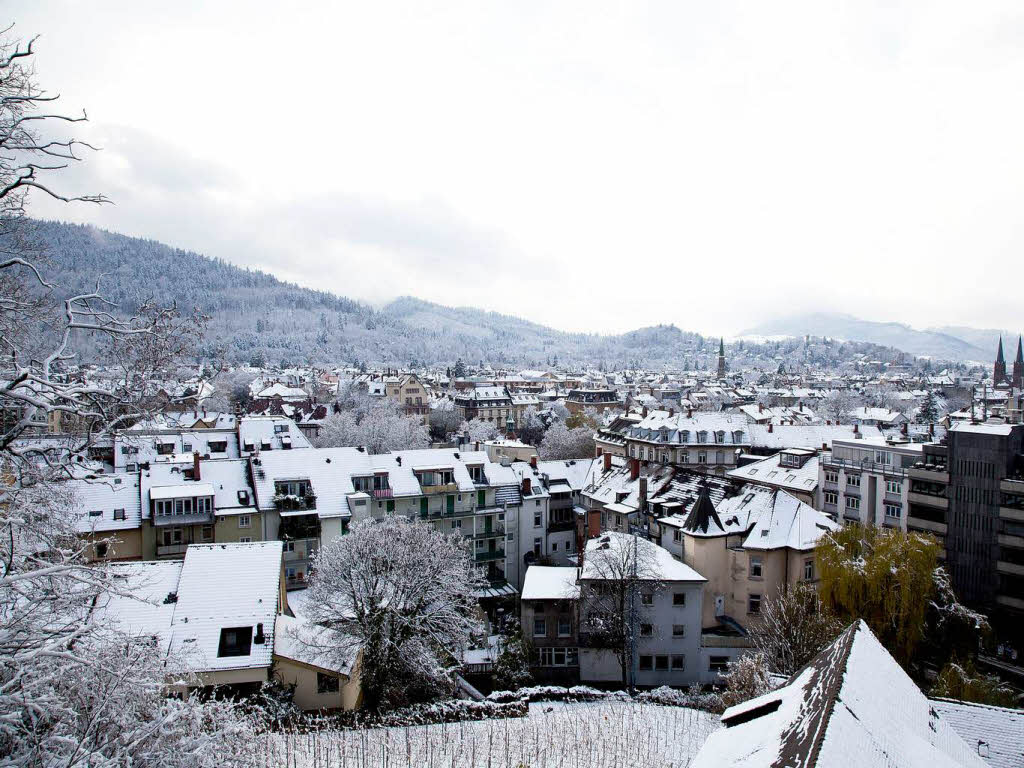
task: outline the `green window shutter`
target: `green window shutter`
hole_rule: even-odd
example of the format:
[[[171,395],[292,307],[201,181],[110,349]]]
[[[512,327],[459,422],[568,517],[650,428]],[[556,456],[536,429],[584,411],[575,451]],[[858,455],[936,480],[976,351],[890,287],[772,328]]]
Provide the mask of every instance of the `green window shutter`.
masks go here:
[[[446,497],[446,509],[448,513],[454,513],[455,507],[455,496],[450,495]]]
[[[483,490],[479,490],[478,495],[477,502],[478,506],[486,506],[486,492]]]
[[[420,514],[426,516],[428,512],[428,499],[425,497],[420,499]]]
[[[395,504],[394,500],[388,500],[386,506],[386,511],[389,512],[394,512],[395,508]]]

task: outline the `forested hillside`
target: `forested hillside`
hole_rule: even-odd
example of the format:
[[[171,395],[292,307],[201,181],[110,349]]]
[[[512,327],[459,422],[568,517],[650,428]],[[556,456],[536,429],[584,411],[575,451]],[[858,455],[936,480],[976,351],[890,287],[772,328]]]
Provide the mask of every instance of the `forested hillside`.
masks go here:
[[[429,365],[454,363],[459,357],[467,362],[539,368],[561,365],[590,365],[610,369],[628,367],[712,367],[717,356],[717,341],[666,324],[614,335],[564,333],[515,317],[465,307],[451,308],[408,297],[398,298],[379,310],[347,298],[286,283],[270,275],[145,239],[133,238],[87,226],[48,221],[30,222],[31,238],[46,257],[46,274],[67,293],[91,290],[99,277],[102,293],[128,313],[147,297],[166,304],[174,302],[186,312],[196,308],[211,318],[201,356],[236,363],[292,363]],[[727,349],[732,362],[772,367],[777,364],[841,364],[859,353],[890,358],[893,350],[862,344],[814,344],[812,340],[794,339],[764,344],[740,343]]]

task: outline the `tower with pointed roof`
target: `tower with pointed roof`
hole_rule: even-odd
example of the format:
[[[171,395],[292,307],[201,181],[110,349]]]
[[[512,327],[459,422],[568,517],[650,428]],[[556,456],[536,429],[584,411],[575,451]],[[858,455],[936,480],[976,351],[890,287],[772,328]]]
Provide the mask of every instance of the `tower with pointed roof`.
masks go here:
[[[724,379],[726,376],[726,367],[724,349],[724,338],[720,338],[720,343],[717,367],[717,373],[718,379]]]
[[[1018,337],[1018,345],[1015,359],[1013,363],[1012,374],[1012,386],[1016,389],[1024,389],[1024,349],[1022,349],[1022,337]]]
[[[997,386],[1006,380],[1006,365],[1004,356],[1002,339],[1000,335],[996,360],[994,364],[993,379],[993,383]]]

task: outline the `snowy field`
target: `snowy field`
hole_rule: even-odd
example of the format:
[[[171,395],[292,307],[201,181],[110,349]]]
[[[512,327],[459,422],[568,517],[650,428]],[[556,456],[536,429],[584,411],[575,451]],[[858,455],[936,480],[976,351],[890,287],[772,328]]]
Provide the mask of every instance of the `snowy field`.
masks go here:
[[[305,735],[275,735],[268,744],[265,764],[269,768],[350,768],[372,766],[423,766],[427,768],[511,768],[528,767],[601,768],[640,766],[647,768],[680,768],[689,764],[710,733],[719,727],[718,716],[697,710],[635,703],[540,703],[531,704],[529,717],[394,728],[318,732]]]

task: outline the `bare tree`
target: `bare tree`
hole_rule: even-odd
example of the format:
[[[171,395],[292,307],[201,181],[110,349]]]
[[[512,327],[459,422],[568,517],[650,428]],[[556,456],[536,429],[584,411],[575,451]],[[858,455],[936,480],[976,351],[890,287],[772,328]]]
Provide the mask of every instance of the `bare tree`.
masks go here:
[[[461,536],[444,534],[434,527],[391,515],[381,520],[356,522],[349,534],[326,543],[319,552],[309,589],[309,619],[331,631],[327,637],[319,636],[306,642],[318,653],[327,653],[346,665],[358,656],[365,707],[374,710],[430,698],[450,690],[452,677],[472,632],[478,629],[476,593],[485,583]]]
[[[0,284],[0,403],[8,417],[0,434],[0,477],[3,483],[0,525],[0,752],[4,765],[29,766],[175,766],[247,763],[248,730],[229,704],[205,704],[189,696],[174,702],[166,697],[166,675],[183,673],[150,639],[122,635],[95,616],[96,601],[119,588],[107,567],[88,565],[76,528],[76,505],[61,481],[76,474],[77,459],[96,438],[136,419],[156,400],[158,375],[193,343],[202,325],[197,318],[181,319],[176,310],[144,302],[137,315],[123,318],[98,290],[63,298],[23,239],[27,195],[34,190],[59,200],[103,203],[102,195],[62,196],[47,179],[78,158],[77,152],[89,146],[74,139],[44,139],[52,126],[84,120],[51,113],[46,108],[56,99],[37,88],[29,62],[34,49],[9,40],[0,41]],[[111,376],[103,382],[68,375],[80,338],[101,338]],[[76,438],[41,446],[18,439],[58,414],[78,426]]]
[[[615,532],[607,532],[586,548],[580,579],[580,640],[581,646],[612,651],[620,664],[623,685],[632,688],[634,683],[633,664],[635,645],[640,633],[640,614],[643,595],[653,595],[663,589],[664,584],[658,562],[656,545],[646,539]]]
[[[822,604],[815,587],[811,584],[800,583],[776,596],[765,601],[759,621],[750,626],[751,640],[771,670],[779,674],[788,676],[794,674],[806,664],[823,648],[833,641],[844,626],[833,613]]]
[[[841,423],[847,421],[850,415],[860,404],[860,398],[846,390],[833,390],[821,400],[820,408],[827,418],[837,423]]]

